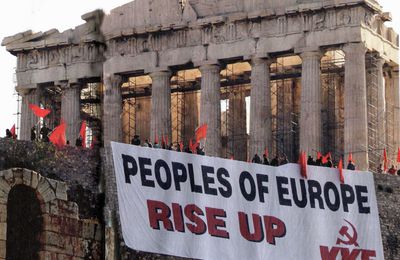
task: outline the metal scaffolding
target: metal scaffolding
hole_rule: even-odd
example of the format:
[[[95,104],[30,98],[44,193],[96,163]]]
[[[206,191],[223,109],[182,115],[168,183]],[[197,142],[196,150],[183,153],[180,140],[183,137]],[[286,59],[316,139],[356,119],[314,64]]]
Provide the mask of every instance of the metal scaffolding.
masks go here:
[[[87,126],[86,131],[86,147],[90,147],[90,146],[95,138],[97,142],[101,142],[102,130],[102,125],[101,121],[102,117],[102,110],[101,106],[103,97],[103,85],[100,83],[87,83],[81,91],[81,95],[80,99],[81,105],[81,118],[86,121]]]

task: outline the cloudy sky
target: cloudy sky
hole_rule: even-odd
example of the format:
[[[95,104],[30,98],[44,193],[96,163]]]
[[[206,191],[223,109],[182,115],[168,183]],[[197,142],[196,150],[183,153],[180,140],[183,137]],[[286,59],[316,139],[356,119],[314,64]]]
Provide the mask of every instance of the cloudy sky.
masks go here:
[[[80,17],[83,14],[99,8],[103,9],[107,12],[111,9],[122,4],[129,2],[129,0],[83,0],[79,1],[75,0],[68,1],[42,0],[8,0],[2,2],[1,6],[0,25],[0,40],[7,36],[31,29],[35,32],[46,31],[52,28],[56,28],[61,31],[71,28],[83,23]],[[17,103],[14,95],[14,69],[16,65],[16,59],[6,51],[4,47],[0,47],[0,136],[4,136],[5,128],[11,128],[16,122]],[[392,12],[394,20],[393,26],[398,33],[400,30],[400,9],[396,6],[399,1],[393,0],[380,0],[381,5],[383,6],[384,10]]]

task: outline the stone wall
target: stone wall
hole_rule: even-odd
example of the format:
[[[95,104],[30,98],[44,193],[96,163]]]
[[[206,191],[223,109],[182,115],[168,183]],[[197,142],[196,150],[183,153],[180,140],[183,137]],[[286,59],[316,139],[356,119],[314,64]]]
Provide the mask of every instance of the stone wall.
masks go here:
[[[381,227],[383,245],[385,253],[385,260],[395,260],[400,259],[400,203],[399,205],[400,197],[400,176],[392,176],[380,174],[381,175],[375,175],[376,192],[378,203]]]
[[[73,147],[67,147],[60,149],[56,149],[52,144],[39,142],[21,141],[0,138],[0,170],[4,170],[12,168],[26,168],[40,173],[42,176],[53,180],[65,182],[69,188],[67,192],[69,201],[77,203],[79,207],[79,213],[81,218],[97,218],[101,220],[104,197],[99,193],[100,171],[100,162],[98,150],[80,149]]]

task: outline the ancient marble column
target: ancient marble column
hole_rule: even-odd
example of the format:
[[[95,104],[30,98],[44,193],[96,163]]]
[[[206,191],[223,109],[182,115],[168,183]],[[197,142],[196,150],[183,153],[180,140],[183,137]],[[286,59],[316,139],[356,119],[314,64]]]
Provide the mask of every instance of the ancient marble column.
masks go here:
[[[152,81],[151,119],[151,138],[154,142],[156,135],[160,141],[163,135],[170,141],[172,140],[171,131],[171,92],[170,83],[171,73],[168,71],[160,71],[158,72],[154,72],[150,74]]]
[[[227,129],[228,139],[228,148],[232,153],[235,160],[247,161],[247,138],[246,111],[246,95],[245,90],[238,88],[238,90],[233,93],[229,96],[229,106],[227,120],[227,124],[229,129]]]
[[[385,62],[384,58],[379,57],[376,64],[377,66],[376,70],[377,80],[377,116],[377,126],[378,148],[383,150],[386,146],[386,105],[385,88],[385,84],[383,72],[383,66]]]
[[[201,80],[201,96],[200,119],[200,124],[207,124],[208,126],[207,136],[205,144],[205,149],[206,155],[211,156],[217,157],[221,156],[221,116],[220,73],[220,67],[217,65],[204,65],[200,67],[202,77]]]
[[[19,89],[18,92],[21,96],[22,97],[21,108],[21,117],[20,126],[19,139],[22,140],[30,140],[30,131],[32,127],[36,125],[36,124],[39,120],[39,118],[35,116],[31,109],[29,108],[29,104],[32,104],[39,105],[39,90],[37,89]]]
[[[270,72],[269,68],[272,62],[270,59],[253,58],[251,62],[252,69],[251,74],[251,91],[250,114],[250,136],[248,157],[251,158],[257,153],[261,157],[267,147],[271,153],[272,147],[272,123],[271,100]]]
[[[80,101],[81,85],[78,83],[66,83],[60,83],[62,91],[61,102],[61,119],[63,119],[67,125],[66,130],[66,140],[70,140],[69,141],[71,145],[75,145],[75,141],[79,136],[79,132],[81,123],[80,112]]]
[[[118,75],[108,75],[104,77],[105,90],[104,97],[104,111],[103,115],[104,121],[103,120],[104,138],[104,145],[109,147],[110,141],[122,142],[122,121],[121,117],[122,111],[122,97],[121,93],[122,77]]]
[[[390,77],[387,78],[387,86],[388,86],[387,90],[387,94],[388,100],[387,101],[390,105],[391,110],[390,113],[390,119],[387,120],[393,120],[387,125],[390,125],[392,129],[391,135],[391,139],[389,145],[394,149],[393,153],[392,158],[395,162],[397,159],[397,150],[400,146],[400,98],[399,75],[399,71],[398,67],[392,69],[390,73]]]
[[[322,100],[321,77],[320,62],[321,64],[321,52],[317,51],[307,51],[309,52],[304,52],[300,55],[302,59],[301,103],[300,114],[300,151],[304,151],[311,156],[322,149],[322,121],[321,116]]]
[[[364,44],[360,43],[351,43],[346,45],[343,49],[345,53],[345,79],[344,102],[344,143],[345,161],[349,153],[352,153],[357,169],[362,170],[368,170],[368,133],[367,110],[366,68],[365,58],[366,48]]]

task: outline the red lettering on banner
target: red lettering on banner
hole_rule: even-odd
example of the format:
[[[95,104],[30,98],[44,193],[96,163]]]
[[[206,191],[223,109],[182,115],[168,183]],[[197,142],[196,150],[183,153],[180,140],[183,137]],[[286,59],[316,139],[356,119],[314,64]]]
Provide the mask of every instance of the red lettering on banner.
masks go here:
[[[159,231],[160,227],[159,222],[161,221],[163,224],[165,229],[169,231],[173,231],[173,228],[172,223],[169,218],[171,214],[171,212],[169,208],[165,203],[158,201],[149,200],[147,201],[149,217],[150,225],[153,229],[158,229]]]
[[[265,229],[266,233],[266,239],[269,244],[275,245],[276,243],[275,238],[280,238],[285,236],[286,234],[286,227],[283,221],[275,217],[269,216],[264,216]]]
[[[330,251],[329,248],[326,246],[320,246],[321,259],[324,260],[335,260],[340,251],[340,248],[336,247],[333,247]]]
[[[330,250],[327,246],[320,246],[321,259],[324,260],[336,260],[336,259],[340,252],[341,256],[342,256],[341,260],[356,260],[361,254],[361,260],[373,260],[376,255],[376,251],[372,250],[356,249],[351,250],[351,252],[349,248],[336,247],[332,247]]]
[[[185,232],[184,220],[183,217],[182,208],[179,204],[175,203],[172,203],[173,221],[174,221],[175,229],[180,232]]]
[[[264,235],[262,225],[262,220],[260,216],[256,214],[252,214],[253,221],[253,225],[254,233],[250,233],[250,231],[248,219],[247,215],[243,212],[239,212],[238,214],[239,220],[240,232],[242,236],[243,237],[247,240],[253,242],[260,242],[264,239]]]
[[[216,217],[221,217],[225,218],[226,217],[226,213],[223,209],[219,209],[206,207],[206,214],[208,230],[209,234],[212,236],[224,238],[229,238],[229,233],[225,230],[218,229],[219,227],[224,228],[226,227],[226,224],[224,220]]]
[[[248,218],[246,214],[242,212],[238,212],[240,230],[241,234],[246,240],[256,242],[260,242],[264,237],[262,229],[262,217],[254,213],[253,216],[254,234],[250,234],[248,222]],[[286,236],[286,228],[285,223],[281,220],[275,217],[271,216],[263,216],[264,223],[265,227],[265,234],[267,243],[274,245],[276,244],[276,238],[280,238]]]
[[[186,206],[184,210],[185,214],[185,216],[193,223],[187,223],[186,225],[189,230],[193,233],[197,235],[200,235],[205,233],[207,228],[205,223],[204,222],[198,215],[199,215],[203,216],[204,214],[202,210],[194,204],[191,204]],[[195,225],[191,224],[194,223]]]
[[[229,238],[229,232],[222,228],[226,228],[226,221],[222,218],[226,218],[226,212],[222,209],[206,207],[205,212],[195,204],[186,205],[182,211],[182,205],[175,203],[171,203],[171,208],[163,202],[158,201],[148,200],[147,203],[148,206],[149,220],[150,225],[153,229],[160,230],[160,222],[162,223],[165,230],[172,231],[185,232],[185,227],[192,233],[199,235],[205,234],[208,228],[209,235],[222,238]],[[205,215],[206,222],[200,217]]]

